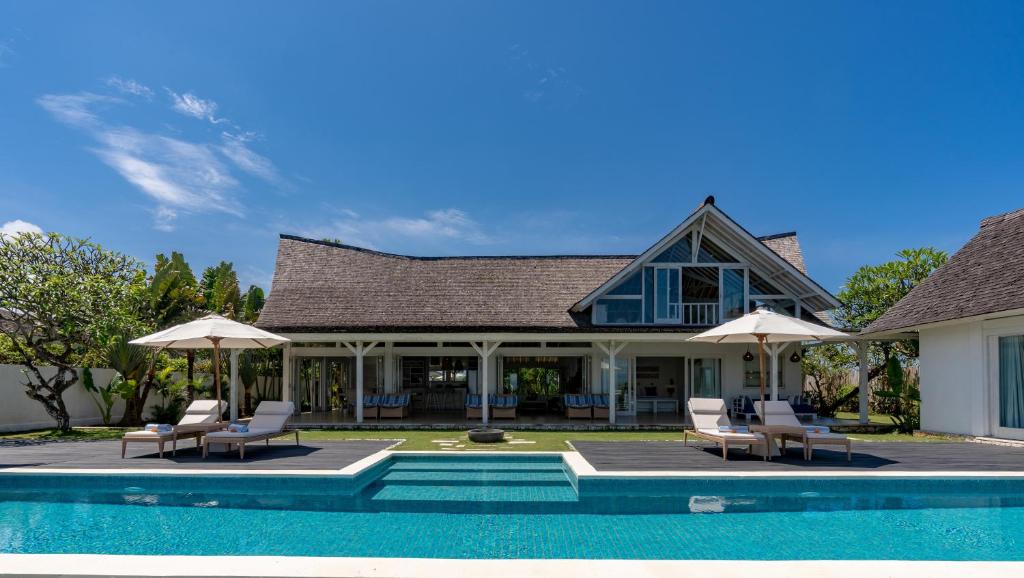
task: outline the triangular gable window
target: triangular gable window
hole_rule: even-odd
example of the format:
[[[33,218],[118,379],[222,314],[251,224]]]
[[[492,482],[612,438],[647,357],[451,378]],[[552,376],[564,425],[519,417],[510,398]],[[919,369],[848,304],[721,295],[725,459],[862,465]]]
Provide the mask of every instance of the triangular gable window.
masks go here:
[[[609,291],[606,295],[623,296],[641,296],[643,286],[642,271],[637,271],[617,286]]]
[[[697,257],[697,262],[702,263],[736,263],[738,260],[705,236],[701,238],[701,242]]]
[[[752,295],[778,295],[783,293],[780,290],[766,281],[761,277],[752,271],[749,271],[749,293]]]
[[[688,232],[674,243],[651,260],[652,263],[688,263],[692,262],[692,247],[691,234]]]

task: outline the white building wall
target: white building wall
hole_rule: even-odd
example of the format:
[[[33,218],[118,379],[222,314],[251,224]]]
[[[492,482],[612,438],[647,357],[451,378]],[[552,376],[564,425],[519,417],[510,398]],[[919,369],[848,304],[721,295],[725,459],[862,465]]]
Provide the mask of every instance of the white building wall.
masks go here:
[[[997,361],[995,354],[996,340],[1001,335],[1024,335],[1024,317],[1018,316],[998,319],[965,321],[961,323],[920,329],[921,429],[925,431],[980,436],[1024,436],[1024,430],[1018,435],[997,431],[994,408],[998,401],[998,375],[994,368]]]
[[[978,364],[984,360],[983,341],[980,337],[981,322],[975,322],[924,330],[920,334],[921,429],[927,431],[971,435],[986,435],[987,424],[981,411],[984,405],[984,368]]]

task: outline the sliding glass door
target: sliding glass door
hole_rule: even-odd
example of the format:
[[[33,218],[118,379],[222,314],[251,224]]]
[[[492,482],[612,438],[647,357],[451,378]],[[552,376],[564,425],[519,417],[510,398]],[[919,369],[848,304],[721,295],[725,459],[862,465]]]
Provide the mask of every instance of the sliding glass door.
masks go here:
[[[991,358],[993,366],[992,371],[995,393],[993,434],[1002,437],[1024,439],[1024,335],[993,337],[990,343],[994,350]]]

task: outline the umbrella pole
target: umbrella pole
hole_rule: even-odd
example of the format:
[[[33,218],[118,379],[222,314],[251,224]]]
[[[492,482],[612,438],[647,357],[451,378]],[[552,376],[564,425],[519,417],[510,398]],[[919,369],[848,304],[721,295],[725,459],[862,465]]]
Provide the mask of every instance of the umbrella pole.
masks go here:
[[[764,347],[765,335],[757,335],[758,343],[760,377],[760,397],[762,412],[763,414],[765,411],[766,384],[765,363],[765,354]]]
[[[220,339],[218,338],[211,339],[213,346],[213,359],[214,381],[214,388],[215,390],[218,410],[221,406],[220,367]],[[762,377],[762,398],[763,396],[763,375]],[[220,421],[222,414],[217,416]]]

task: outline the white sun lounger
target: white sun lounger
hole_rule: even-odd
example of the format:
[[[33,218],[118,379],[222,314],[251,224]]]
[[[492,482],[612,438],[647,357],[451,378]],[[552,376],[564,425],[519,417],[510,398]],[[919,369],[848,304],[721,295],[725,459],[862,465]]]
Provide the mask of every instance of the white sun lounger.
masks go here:
[[[687,408],[694,426],[694,431],[684,430],[684,445],[686,444],[688,435],[692,435],[698,438],[713,442],[722,446],[723,460],[727,460],[729,446],[747,446],[751,451],[754,446],[765,446],[764,460],[770,459],[770,453],[767,449],[768,440],[762,433],[723,432],[719,429],[723,426],[731,426],[724,400],[715,398],[691,398],[687,403]]]
[[[294,433],[296,445],[299,445],[299,431],[285,428],[288,420],[294,412],[293,402],[263,401],[258,405],[252,418],[248,424],[248,431],[244,432],[216,431],[205,436],[203,442],[203,457],[207,458],[210,444],[226,444],[229,450],[232,445],[238,445],[240,459],[244,459],[246,443],[265,440],[269,447],[269,439],[280,437]]]
[[[178,439],[195,438],[198,449],[201,438],[209,432],[222,429],[229,424],[219,419],[227,407],[226,402],[221,401],[219,406],[217,400],[196,400],[189,405],[179,423],[167,432],[158,432],[143,430],[128,432],[122,437],[122,458],[125,458],[127,443],[132,442],[139,442],[156,443],[158,447],[159,457],[163,457],[164,447],[168,441],[172,443],[172,455],[176,455],[176,445]]]
[[[850,439],[845,435],[829,432],[815,432],[809,429],[814,427],[801,424],[788,401],[766,401],[763,410],[758,400],[753,404],[763,424],[770,426],[777,432],[781,426],[787,428],[780,433],[784,441],[794,441],[799,442],[803,445],[805,461],[813,458],[813,449],[815,445],[838,445],[846,447],[847,461],[852,461],[852,449]]]

